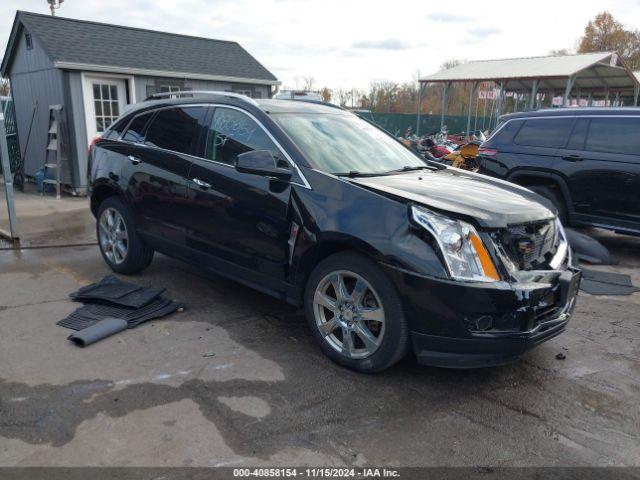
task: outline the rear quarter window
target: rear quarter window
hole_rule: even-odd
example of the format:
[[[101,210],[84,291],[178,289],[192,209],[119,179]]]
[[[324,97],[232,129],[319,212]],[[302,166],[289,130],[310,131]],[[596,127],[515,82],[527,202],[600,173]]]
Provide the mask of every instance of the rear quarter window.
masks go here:
[[[573,125],[573,118],[541,118],[537,119],[527,119],[524,124],[515,137],[514,143],[518,145],[524,146],[545,147],[556,148],[565,146]]]
[[[511,120],[502,125],[499,125],[489,137],[486,142],[487,145],[499,145],[497,144],[507,145],[513,143],[514,136],[522,126],[524,121],[515,119],[517,120]]]
[[[127,126],[129,119],[122,119],[117,122],[111,126],[103,136],[104,139],[115,140],[119,138],[122,134]]]
[[[140,115],[134,118],[130,124],[126,132],[123,137],[123,140],[135,143],[144,143],[144,138],[145,128],[153,114],[152,112],[146,114]]]
[[[616,117],[591,118],[585,145],[585,150],[599,152],[624,154],[640,156],[640,117],[632,117],[628,118]]]

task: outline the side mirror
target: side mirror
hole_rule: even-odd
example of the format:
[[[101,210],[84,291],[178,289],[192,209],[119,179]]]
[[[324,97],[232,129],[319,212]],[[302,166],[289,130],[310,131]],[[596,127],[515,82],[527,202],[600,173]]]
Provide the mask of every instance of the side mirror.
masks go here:
[[[270,177],[274,177],[283,180],[288,180],[292,175],[291,170],[279,167],[271,152],[267,150],[252,150],[238,155],[235,164],[235,168],[238,172],[265,176]]]

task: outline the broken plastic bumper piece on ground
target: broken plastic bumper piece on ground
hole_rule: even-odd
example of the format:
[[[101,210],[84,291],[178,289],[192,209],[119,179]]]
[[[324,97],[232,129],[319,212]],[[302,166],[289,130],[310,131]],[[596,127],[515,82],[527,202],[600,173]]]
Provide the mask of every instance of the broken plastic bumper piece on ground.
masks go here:
[[[115,318],[106,318],[99,321],[91,326],[78,331],[67,338],[78,346],[83,347],[87,346],[109,336],[124,330],[128,327],[126,320]]]

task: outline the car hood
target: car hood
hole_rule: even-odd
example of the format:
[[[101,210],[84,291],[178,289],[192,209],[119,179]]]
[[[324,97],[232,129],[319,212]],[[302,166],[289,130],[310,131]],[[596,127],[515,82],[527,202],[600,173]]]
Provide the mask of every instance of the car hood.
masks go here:
[[[510,225],[554,218],[555,213],[541,203],[542,197],[520,186],[482,175],[470,173],[451,168],[434,171],[427,170],[372,177],[358,177],[350,179],[353,183],[373,190],[419,203],[437,210],[445,211],[474,218],[480,226],[490,228],[503,228]]]

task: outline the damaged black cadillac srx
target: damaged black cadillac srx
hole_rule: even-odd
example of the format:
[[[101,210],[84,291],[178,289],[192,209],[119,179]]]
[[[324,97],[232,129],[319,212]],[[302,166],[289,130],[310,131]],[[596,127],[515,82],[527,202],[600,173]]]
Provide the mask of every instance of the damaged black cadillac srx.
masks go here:
[[[572,266],[571,253],[557,215],[532,191],[503,181],[435,164],[428,164],[382,130],[340,108],[320,104],[283,100],[256,100],[225,93],[191,92],[176,99],[159,95],[134,106],[90,146],[91,209],[96,217],[99,246],[105,261],[114,271],[125,274],[139,272],[149,265],[155,251],[193,263],[304,308],[311,331],[324,353],[336,362],[362,372],[373,372],[388,368],[411,350],[421,364],[451,367],[478,367],[505,363],[563,331],[572,315],[581,274]]]

